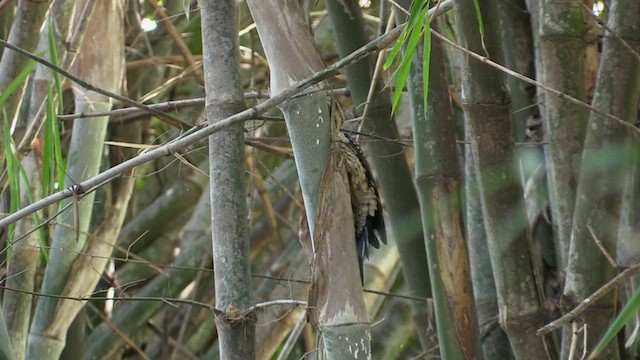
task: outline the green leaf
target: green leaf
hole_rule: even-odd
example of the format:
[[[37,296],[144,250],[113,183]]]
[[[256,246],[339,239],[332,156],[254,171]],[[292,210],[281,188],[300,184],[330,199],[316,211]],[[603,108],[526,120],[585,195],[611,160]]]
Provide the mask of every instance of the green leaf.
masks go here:
[[[416,30],[416,27],[419,27],[418,32],[422,32],[422,22],[418,22],[418,17],[421,12],[425,7],[428,9],[429,0],[420,0],[418,1],[414,1],[411,5],[409,18],[407,24],[390,52],[385,63],[383,67],[386,70],[391,66],[402,49],[404,45],[409,34]]]
[[[30,60],[27,64],[11,83],[7,87],[4,92],[0,93],[0,106],[4,105],[6,101],[18,88],[26,79],[34,68],[35,68],[36,64],[35,60]]]
[[[430,67],[431,45],[431,34],[430,19],[427,19],[427,24],[425,28],[424,38],[423,61],[423,108],[426,114],[428,104],[429,87]]]
[[[49,194],[55,192],[55,183],[57,180],[58,186],[62,186],[64,182],[64,174],[66,169],[62,154],[60,137],[55,107],[56,107],[54,96],[53,88],[50,84],[48,91],[45,124],[44,149],[43,154],[43,190],[44,194]]]
[[[484,42],[485,33],[480,6],[478,0],[473,0],[474,5],[480,33],[481,37],[482,44],[483,50],[484,48],[486,52],[486,50]]]
[[[43,170],[42,183],[43,195],[48,195],[52,193],[54,188],[55,168],[53,159],[55,155],[53,144],[51,124],[51,107],[52,89],[49,85],[46,107],[46,114],[44,128],[44,142],[42,159],[43,157]]]
[[[627,303],[613,322],[589,356],[589,359],[594,359],[606,348],[609,343],[625,325],[628,321],[634,317],[640,307],[640,287]]]
[[[422,27],[424,26],[424,22],[428,14],[428,5],[421,10],[417,16],[417,20],[420,28],[418,31],[418,26],[412,31],[406,46],[405,52],[403,58],[395,75],[394,82],[394,89],[392,97],[392,111],[395,112],[402,98],[402,92],[407,80],[411,66],[413,57],[421,36],[422,34]]]
[[[56,42],[56,38],[54,30],[52,26],[49,26],[48,36],[48,40],[50,57],[51,62],[56,66],[60,66],[59,55],[57,48]],[[63,114],[63,110],[62,85],[62,81],[59,73],[55,71],[52,71],[58,97],[58,112]],[[52,23],[52,20],[49,21]]]

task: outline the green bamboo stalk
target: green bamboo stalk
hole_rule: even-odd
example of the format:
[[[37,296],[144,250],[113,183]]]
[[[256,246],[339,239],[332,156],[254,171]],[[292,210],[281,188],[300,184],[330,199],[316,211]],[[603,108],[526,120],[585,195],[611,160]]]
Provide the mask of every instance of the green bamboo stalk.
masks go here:
[[[615,275],[616,269],[609,263],[596,243],[594,237],[601,241],[605,251],[615,257],[624,175],[631,167],[633,156],[630,155],[628,144],[630,133],[626,128],[606,120],[602,116],[592,112],[589,117],[579,178],[564,294],[571,304],[578,304],[607,282]],[[637,107],[640,96],[640,66],[635,58],[624,45],[629,44],[637,54],[640,49],[637,35],[640,30],[640,21],[637,16],[640,12],[640,3],[630,0],[611,1],[608,25],[614,33],[607,31],[604,38],[601,62],[593,102],[593,106],[633,123],[637,117]],[[581,317],[587,327],[587,347],[593,346],[606,330],[616,305],[615,295],[611,293],[592,305]],[[568,355],[571,341],[570,325],[563,330],[563,356]],[[602,353],[602,358],[615,359],[619,357],[617,345],[612,343]],[[583,348],[582,337],[578,337],[578,348]]]
[[[213,257],[215,276],[216,308],[222,312],[215,315],[220,347],[220,357],[224,359],[255,359],[255,314],[249,311],[238,318],[238,312],[249,308],[252,304],[251,269],[246,214],[246,210],[243,124],[235,124],[209,137],[209,162],[213,249]],[[244,100],[239,70],[239,57],[235,0],[219,1],[217,2],[201,1],[202,33],[206,98],[206,113],[209,125],[245,109]]]
[[[416,158],[416,181],[420,203],[428,257],[431,269],[431,280],[440,349],[443,358],[482,359],[479,329],[474,300],[466,241],[464,233],[461,194],[462,181],[458,159],[455,130],[450,103],[443,53],[440,43],[431,43],[430,64],[424,64],[421,54],[425,50],[419,47],[413,62],[413,70],[409,80],[414,129],[414,139]],[[428,83],[422,83],[424,66],[430,66]],[[427,109],[424,108],[423,86],[429,86]]]
[[[527,220],[523,200],[523,192],[513,167],[515,152],[509,96],[506,90],[504,74],[465,55],[462,64],[462,104],[470,124],[471,144],[480,193],[488,244],[499,303],[500,323],[508,336],[516,359],[546,358],[554,352],[545,338],[535,335],[535,326],[546,323],[547,312],[543,304],[541,280],[541,274],[536,274],[533,265],[531,238],[526,230]],[[502,57],[496,1],[480,1],[479,8],[486,36],[481,37],[479,32],[478,13],[472,0],[457,0],[454,8],[458,39],[458,43],[474,52],[488,55],[492,60],[501,62]]]

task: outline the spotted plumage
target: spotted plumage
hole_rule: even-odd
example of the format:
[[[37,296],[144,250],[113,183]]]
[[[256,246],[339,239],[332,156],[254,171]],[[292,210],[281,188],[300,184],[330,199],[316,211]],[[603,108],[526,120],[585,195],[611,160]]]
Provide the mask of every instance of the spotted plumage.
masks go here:
[[[373,176],[368,163],[355,139],[339,130],[335,140],[343,157],[348,176],[352,208],[354,217],[355,239],[357,249],[361,279],[363,279],[363,259],[368,256],[368,244],[378,249],[381,242],[386,244],[386,237],[384,220],[382,214],[382,208],[379,196]]]

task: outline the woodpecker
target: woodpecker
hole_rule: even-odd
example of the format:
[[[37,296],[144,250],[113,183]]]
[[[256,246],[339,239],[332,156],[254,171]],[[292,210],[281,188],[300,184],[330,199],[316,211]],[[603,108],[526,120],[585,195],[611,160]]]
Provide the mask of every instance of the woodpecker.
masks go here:
[[[345,166],[347,171],[355,229],[355,242],[357,250],[361,278],[363,282],[363,266],[364,258],[368,256],[368,246],[370,245],[377,249],[380,247],[380,242],[386,244],[385,226],[380,199],[370,167],[360,147],[354,138],[338,129],[334,139],[343,157]],[[344,118],[342,110],[336,106],[332,106],[335,128],[340,129]]]

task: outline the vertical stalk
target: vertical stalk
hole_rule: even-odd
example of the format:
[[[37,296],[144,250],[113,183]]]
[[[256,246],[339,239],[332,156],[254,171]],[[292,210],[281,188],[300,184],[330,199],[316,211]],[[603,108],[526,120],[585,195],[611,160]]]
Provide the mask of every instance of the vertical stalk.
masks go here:
[[[379,82],[373,85],[375,89],[364,120],[366,132],[379,137],[373,142],[362,142],[377,176],[379,189],[384,199],[391,230],[397,243],[405,280],[414,295],[424,297],[431,297],[431,289],[428,280],[429,270],[425,252],[424,237],[418,218],[419,205],[415,188],[411,182],[411,175],[403,149],[396,141],[378,139],[397,139],[399,134],[391,113],[391,105],[388,91],[382,90]],[[338,1],[334,0],[326,0],[327,7],[334,31],[337,48],[341,57],[348,55],[368,42],[361,8],[355,0]],[[361,115],[373,80],[374,58],[369,56],[344,69],[353,102],[357,112]],[[422,304],[412,303],[413,316],[422,346],[425,351],[433,348],[434,334],[429,333],[429,309]],[[409,1],[405,1],[405,6],[409,9]]]
[[[40,259],[39,234],[32,231],[36,225],[35,219],[29,218],[21,221],[17,224],[14,239],[22,239],[13,245],[13,250],[8,265],[6,283],[7,287],[25,291],[21,292],[7,291],[3,298],[4,316],[6,320],[14,350],[16,359],[24,359],[28,334],[32,312],[33,298],[31,294],[35,289],[36,271]],[[20,186],[22,207],[30,204],[29,193],[36,199],[41,198],[42,194],[41,184],[42,180],[38,164],[38,156],[32,148],[21,161],[27,180],[22,177]],[[26,117],[28,127],[36,121],[37,108],[33,103],[45,103],[51,80],[51,70],[42,65],[38,65],[31,81],[29,113]],[[38,46],[38,51],[49,55],[48,30],[52,22],[56,22],[58,35],[65,39],[68,33],[74,3],[66,2],[65,7],[59,6],[52,7],[50,19],[41,34]],[[62,2],[56,1],[57,5]]]
[[[606,259],[602,251],[596,244],[594,237],[598,238],[608,253],[613,256],[616,250],[624,179],[633,159],[629,152],[629,129],[592,112],[589,117],[580,170],[564,294],[572,306],[581,302],[613,277],[617,271]],[[608,25],[615,33],[605,32],[602,56],[592,106],[632,123],[636,120],[638,102],[640,95],[640,66],[637,60],[622,43],[621,38],[630,44],[636,53],[640,50],[638,35],[640,31],[640,3],[633,0],[617,0],[611,2]],[[592,305],[581,317],[585,324],[588,337],[586,346],[593,346],[606,330],[616,305],[615,294],[611,293]],[[563,357],[568,354],[571,338],[570,326],[566,326],[563,333]],[[617,344],[612,343],[601,357],[614,360],[619,357]],[[582,348],[582,337],[579,335],[578,348]]]
[[[420,204],[428,258],[441,356],[445,359],[483,359],[480,337],[472,286],[467,246],[464,232],[461,193],[462,181],[456,143],[455,124],[453,120],[445,68],[444,55],[440,42],[431,43],[431,54],[428,84],[423,84],[423,45],[419,46],[414,57],[409,79],[410,96],[414,130],[414,145],[416,157],[416,183]],[[423,86],[429,86],[427,109],[424,108]]]
[[[550,94],[545,94],[544,100],[545,106],[544,123],[547,142],[545,153],[548,172],[547,176],[551,200],[550,205],[555,237],[557,265],[563,273],[566,269],[579,169],[584,137],[586,112],[583,108]],[[585,78],[585,67],[586,45],[585,40],[586,30],[581,2],[573,0],[541,1],[539,48],[542,65],[541,73],[542,77],[541,82],[578,99],[586,101]]]
[[[366,358],[370,352],[369,322],[357,268],[357,258],[354,245],[355,233],[354,220],[349,204],[349,195],[343,166],[335,167],[335,154],[330,156],[332,133],[331,124],[334,118],[330,116],[328,103],[325,93],[317,91],[309,95],[300,96],[287,100],[282,107],[294,154],[304,200],[311,243],[305,250],[312,264],[312,282],[309,300],[310,319],[318,325],[328,359],[342,359],[356,351]],[[314,45],[313,39],[302,17],[298,2],[290,0],[248,0],[248,4],[257,27],[270,67],[272,93],[278,93],[292,83],[312,74],[325,66]]]
[[[209,160],[213,255],[216,298],[216,308],[222,312],[216,314],[221,359],[255,359],[255,314],[245,312],[252,304],[251,270],[247,229],[244,157],[244,125],[240,123],[209,136]],[[239,69],[239,52],[236,20],[237,16],[235,0],[213,1],[201,1],[202,33],[206,98],[206,114],[210,125],[222,119],[245,109]]]
[[[465,150],[465,181],[466,213],[465,221],[472,281],[480,330],[483,338],[482,344],[484,357],[488,359],[501,360],[509,360],[513,358],[507,336],[503,329],[498,325],[499,319],[499,308],[490,255],[487,249],[488,245],[480,198],[479,187],[471,146],[466,145]],[[470,125],[467,118],[465,126],[465,142],[470,143],[471,139]]]
[[[74,69],[76,75],[112,92],[120,91],[124,62],[123,25],[123,4],[119,1],[99,3],[101,16],[92,22],[80,52],[81,60]],[[61,207],[77,200],[77,206],[71,206],[57,217],[60,224],[55,228],[50,255],[41,290],[44,294],[63,294],[70,277],[77,276],[80,270],[75,269],[75,264],[87,243],[87,236],[94,207],[94,191],[84,194],[80,191],[81,198],[62,202]],[[97,174],[102,160],[108,117],[103,116],[94,118],[78,119],[74,123],[64,187],[72,187],[79,182]],[[60,317],[62,305],[74,301],[45,297],[40,297],[36,308],[28,339],[27,358],[57,358],[65,346],[66,329],[77,312],[67,316]],[[110,99],[92,92],[76,88],[76,111],[82,112],[109,111],[112,106]],[[96,269],[90,269],[94,274]]]
[[[17,2],[17,6],[9,35],[8,42],[25,50],[32,52],[36,49],[40,34],[41,29],[50,5],[50,1],[21,1]],[[30,60],[14,51],[5,49],[0,60],[0,91],[4,91],[7,87],[25,67]],[[4,104],[7,117],[2,120],[13,122],[16,116],[20,103],[22,100],[26,83],[25,81]],[[0,129],[0,148],[4,149],[4,125]],[[4,163],[4,152],[0,156],[0,163]],[[9,11],[14,9],[7,9],[4,11]]]
[[[542,359],[550,356],[548,346],[544,338],[535,335],[535,326],[545,324],[547,312],[543,305],[540,273],[536,274],[533,265],[531,239],[526,228],[527,220],[523,200],[523,192],[513,167],[515,157],[513,127],[509,95],[505,86],[506,79],[502,73],[468,56],[464,56],[462,66],[462,103],[470,125],[471,143],[480,192],[480,197],[500,310],[500,322],[508,336],[516,359]],[[502,56],[496,1],[481,1],[477,12],[473,0],[457,0],[454,8],[456,24],[458,31],[458,43],[472,51],[489,56],[494,61],[501,62]],[[485,37],[480,36],[478,14],[481,14]]]

